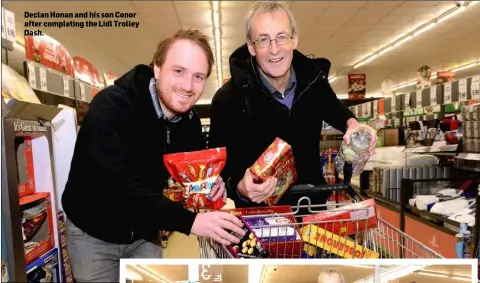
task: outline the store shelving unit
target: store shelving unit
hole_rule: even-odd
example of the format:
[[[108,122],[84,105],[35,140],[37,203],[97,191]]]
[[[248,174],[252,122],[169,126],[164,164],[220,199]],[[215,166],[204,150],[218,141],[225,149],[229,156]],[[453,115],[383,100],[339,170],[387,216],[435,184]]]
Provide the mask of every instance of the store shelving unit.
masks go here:
[[[24,253],[24,248],[21,223],[20,200],[18,189],[18,182],[16,169],[18,165],[16,157],[15,137],[30,137],[37,139],[42,137],[46,137],[49,147],[47,150],[52,153],[51,126],[50,121],[62,110],[52,106],[24,102],[13,99],[8,102],[3,113],[2,126],[2,215],[5,237],[7,243],[7,264],[9,279],[14,282],[26,282],[26,265]],[[50,184],[53,188],[42,188],[48,191],[53,195],[54,193],[54,184]],[[53,167],[52,165],[49,172],[53,173]],[[42,191],[42,189],[37,189],[37,192]],[[39,185],[41,188],[41,181]]]
[[[407,148],[402,153],[406,158],[415,155],[428,154],[433,155],[442,160],[453,159],[451,174],[447,179],[416,179],[402,178],[400,187],[396,189],[394,196],[398,194],[400,198],[394,198],[376,193],[371,190],[370,170],[364,171],[360,177],[359,191],[365,196],[376,200],[378,214],[385,220],[395,227],[417,239],[430,248],[449,258],[455,257],[455,235],[459,230],[460,223],[426,211],[421,211],[409,205],[408,200],[414,196],[414,189],[436,182],[450,182],[454,186],[469,178],[480,176],[480,153],[464,152],[461,145],[435,146],[427,147]],[[452,82],[434,86],[418,91],[383,98],[383,108],[388,120],[388,126],[399,127],[401,132],[408,127],[409,122],[442,119],[449,113],[459,113],[462,106],[467,104],[471,100],[480,100],[480,97],[472,97],[471,84],[473,77],[469,77]],[[380,113],[376,111],[377,107],[372,101],[349,107],[357,116],[366,120]],[[475,247],[478,246],[478,228],[471,230],[476,237]],[[475,227],[480,227],[478,213],[478,208]],[[392,113],[397,114],[394,121]],[[392,105],[392,99],[396,100]]]

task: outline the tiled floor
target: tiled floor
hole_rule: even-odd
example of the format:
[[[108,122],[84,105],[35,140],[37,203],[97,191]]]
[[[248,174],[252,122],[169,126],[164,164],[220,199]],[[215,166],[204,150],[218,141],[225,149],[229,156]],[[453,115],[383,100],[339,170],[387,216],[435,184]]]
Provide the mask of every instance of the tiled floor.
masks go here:
[[[168,243],[167,248],[163,250],[164,258],[200,258],[200,249],[197,237],[193,235],[189,236],[176,232],[171,233],[168,239]],[[227,209],[231,209],[235,207],[233,202],[229,198],[224,208]]]

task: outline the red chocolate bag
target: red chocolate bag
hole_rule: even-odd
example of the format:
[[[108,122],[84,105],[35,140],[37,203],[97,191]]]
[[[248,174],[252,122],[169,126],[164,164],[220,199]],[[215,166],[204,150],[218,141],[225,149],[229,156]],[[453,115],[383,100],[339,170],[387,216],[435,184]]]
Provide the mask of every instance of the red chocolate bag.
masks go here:
[[[274,141],[249,169],[253,177],[255,182],[261,183],[266,181],[269,177],[274,177],[278,179],[276,188],[273,194],[264,201],[270,206],[275,205],[292,184],[296,181],[297,175],[291,146],[287,143],[279,138],[276,138]]]
[[[220,209],[226,204],[222,197],[216,201],[212,201],[208,199],[211,190],[225,165],[226,159],[226,148],[217,148],[199,151],[178,153],[164,155],[164,162],[167,169],[175,181],[181,183],[185,189],[183,193],[183,200],[185,208],[202,209]]]

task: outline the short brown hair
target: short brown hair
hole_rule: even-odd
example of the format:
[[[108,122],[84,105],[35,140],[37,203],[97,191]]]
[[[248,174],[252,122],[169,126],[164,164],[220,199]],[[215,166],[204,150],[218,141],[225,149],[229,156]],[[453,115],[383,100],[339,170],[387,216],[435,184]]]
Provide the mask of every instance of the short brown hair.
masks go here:
[[[196,29],[181,29],[171,36],[161,41],[158,45],[152,61],[150,65],[153,68],[154,65],[159,66],[163,65],[170,47],[178,40],[184,39],[192,41],[199,45],[204,51],[207,57],[208,65],[208,71],[207,76],[210,76],[214,62],[214,56],[211,47],[209,43],[209,37],[203,33]]]

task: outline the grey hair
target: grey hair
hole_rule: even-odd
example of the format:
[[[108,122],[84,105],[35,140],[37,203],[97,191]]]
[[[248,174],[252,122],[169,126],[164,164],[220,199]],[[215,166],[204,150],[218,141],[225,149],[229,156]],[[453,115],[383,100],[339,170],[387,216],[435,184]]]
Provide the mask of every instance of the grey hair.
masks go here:
[[[340,279],[340,283],[345,283],[345,280],[343,274],[341,274],[338,270],[331,268],[321,273],[318,278],[318,283],[322,283],[324,277],[329,277],[335,274],[337,274],[338,275]]]
[[[258,1],[253,4],[248,13],[245,20],[245,25],[246,39],[252,42],[251,35],[251,26],[252,18],[257,14],[265,12],[285,11],[289,19],[292,33],[297,32],[297,24],[294,16],[292,12],[286,3],[281,2],[277,1]]]

